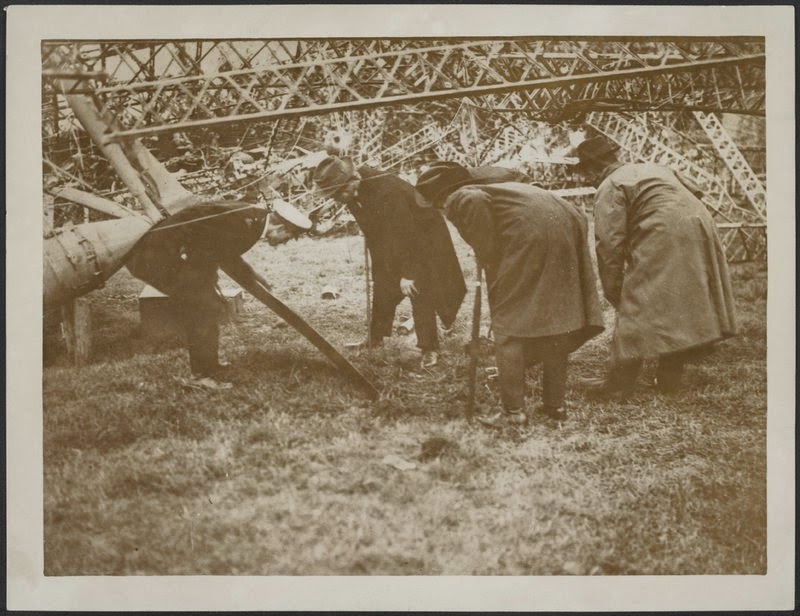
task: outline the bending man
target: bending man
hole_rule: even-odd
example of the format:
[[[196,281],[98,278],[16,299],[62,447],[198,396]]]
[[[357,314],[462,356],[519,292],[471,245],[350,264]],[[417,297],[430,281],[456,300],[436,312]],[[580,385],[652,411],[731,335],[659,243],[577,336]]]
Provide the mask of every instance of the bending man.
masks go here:
[[[683,180],[667,167],[651,163],[623,164],[616,157],[617,146],[602,137],[594,137],[578,145],[579,170],[598,186],[594,214],[598,267],[605,296],[617,311],[617,324],[612,343],[610,369],[607,377],[589,384],[597,394],[627,394],[632,390],[645,358],[658,358],[657,385],[662,392],[672,392],[679,388],[684,363],[692,357],[705,353],[712,344],[735,333],[734,305],[725,254],[709,212],[693,193],[696,187]]]
[[[422,350],[422,366],[429,369],[438,363],[438,335],[436,319],[437,313],[446,328],[452,325],[466,292],[463,277],[447,227],[440,213],[430,208],[419,207],[416,202],[414,187],[393,174],[366,167],[356,169],[350,160],[337,157],[328,157],[313,172],[313,178],[323,194],[347,205],[365,236],[372,262],[373,280],[372,312],[368,345],[378,345],[391,333],[396,307],[406,295],[411,301],[418,347]]]
[[[543,189],[517,182],[496,182],[474,179],[466,168],[456,165],[432,168],[421,175],[417,184],[418,192],[431,203],[445,210],[447,217],[473,249],[480,265],[485,269],[502,400],[504,411],[483,419],[484,423],[495,425],[524,423],[525,367],[543,362],[543,403],[537,410],[552,418],[563,419],[567,416],[564,406],[568,355],[604,329],[595,278],[590,260],[585,216],[575,207]]]

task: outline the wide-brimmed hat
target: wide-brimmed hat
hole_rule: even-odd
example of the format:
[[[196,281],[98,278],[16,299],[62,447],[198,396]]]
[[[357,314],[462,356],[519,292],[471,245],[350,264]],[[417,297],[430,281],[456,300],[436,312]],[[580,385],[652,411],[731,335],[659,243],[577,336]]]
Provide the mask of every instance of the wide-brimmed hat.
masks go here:
[[[350,159],[331,156],[323,160],[314,170],[312,174],[312,178],[322,194],[328,197],[332,196],[351,180],[357,177],[355,167]]]
[[[274,213],[283,221],[301,230],[306,231],[310,230],[313,225],[309,217],[287,201],[280,199],[274,199],[271,204]]]
[[[601,159],[608,154],[619,150],[620,146],[601,135],[586,140],[581,143],[570,153],[579,159],[578,167],[583,167],[590,163],[594,162]]]
[[[458,163],[446,162],[447,163],[433,165],[419,176],[415,187],[418,194],[417,199],[418,203],[423,206],[441,207],[448,196],[457,189],[474,181],[467,169]]]

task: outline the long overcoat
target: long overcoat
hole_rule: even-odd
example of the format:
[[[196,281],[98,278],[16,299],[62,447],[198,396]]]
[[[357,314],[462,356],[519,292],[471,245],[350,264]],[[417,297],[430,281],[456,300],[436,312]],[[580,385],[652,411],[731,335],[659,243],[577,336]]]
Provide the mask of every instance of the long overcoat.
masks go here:
[[[612,345],[612,356],[619,359],[645,358],[702,347],[735,334],[734,302],[725,254],[709,211],[669,168],[651,163],[611,165],[598,188],[594,214],[598,267],[605,295],[618,311],[616,331]]]
[[[596,278],[590,257],[586,216],[574,206],[544,189],[517,182],[461,186],[444,203],[447,216],[474,250],[486,273],[493,331],[504,336],[531,338],[571,334],[575,348],[604,329]]]
[[[362,166],[358,171],[362,179],[357,189],[356,202],[350,209],[365,236],[372,260],[375,302],[380,302],[379,293],[400,295],[400,278],[414,280],[419,291],[429,295],[438,314],[445,326],[450,326],[455,319],[466,292],[463,276],[445,220],[436,209],[417,206],[414,187],[395,175]]]

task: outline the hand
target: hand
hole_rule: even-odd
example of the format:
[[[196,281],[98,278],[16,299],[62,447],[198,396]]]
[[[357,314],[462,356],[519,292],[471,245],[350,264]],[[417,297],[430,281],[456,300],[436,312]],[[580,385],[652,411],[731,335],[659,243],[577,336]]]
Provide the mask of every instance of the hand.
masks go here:
[[[407,297],[411,298],[415,297],[418,293],[418,291],[413,280],[401,278],[400,283],[400,289],[402,294]]]

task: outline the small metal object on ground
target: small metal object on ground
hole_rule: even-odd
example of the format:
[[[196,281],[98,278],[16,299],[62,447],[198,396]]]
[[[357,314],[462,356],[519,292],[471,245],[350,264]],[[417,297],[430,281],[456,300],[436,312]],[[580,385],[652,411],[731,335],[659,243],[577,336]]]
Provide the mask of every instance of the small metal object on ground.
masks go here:
[[[414,330],[414,321],[413,317],[411,317],[402,322],[397,328],[398,333],[405,335],[411,334]]]
[[[393,467],[401,471],[412,470],[416,468],[416,464],[405,460],[397,455],[391,454],[386,456],[382,459],[382,463]]]
[[[337,289],[331,286],[327,286],[323,288],[321,295],[322,299],[335,300],[339,298],[339,293]]]

